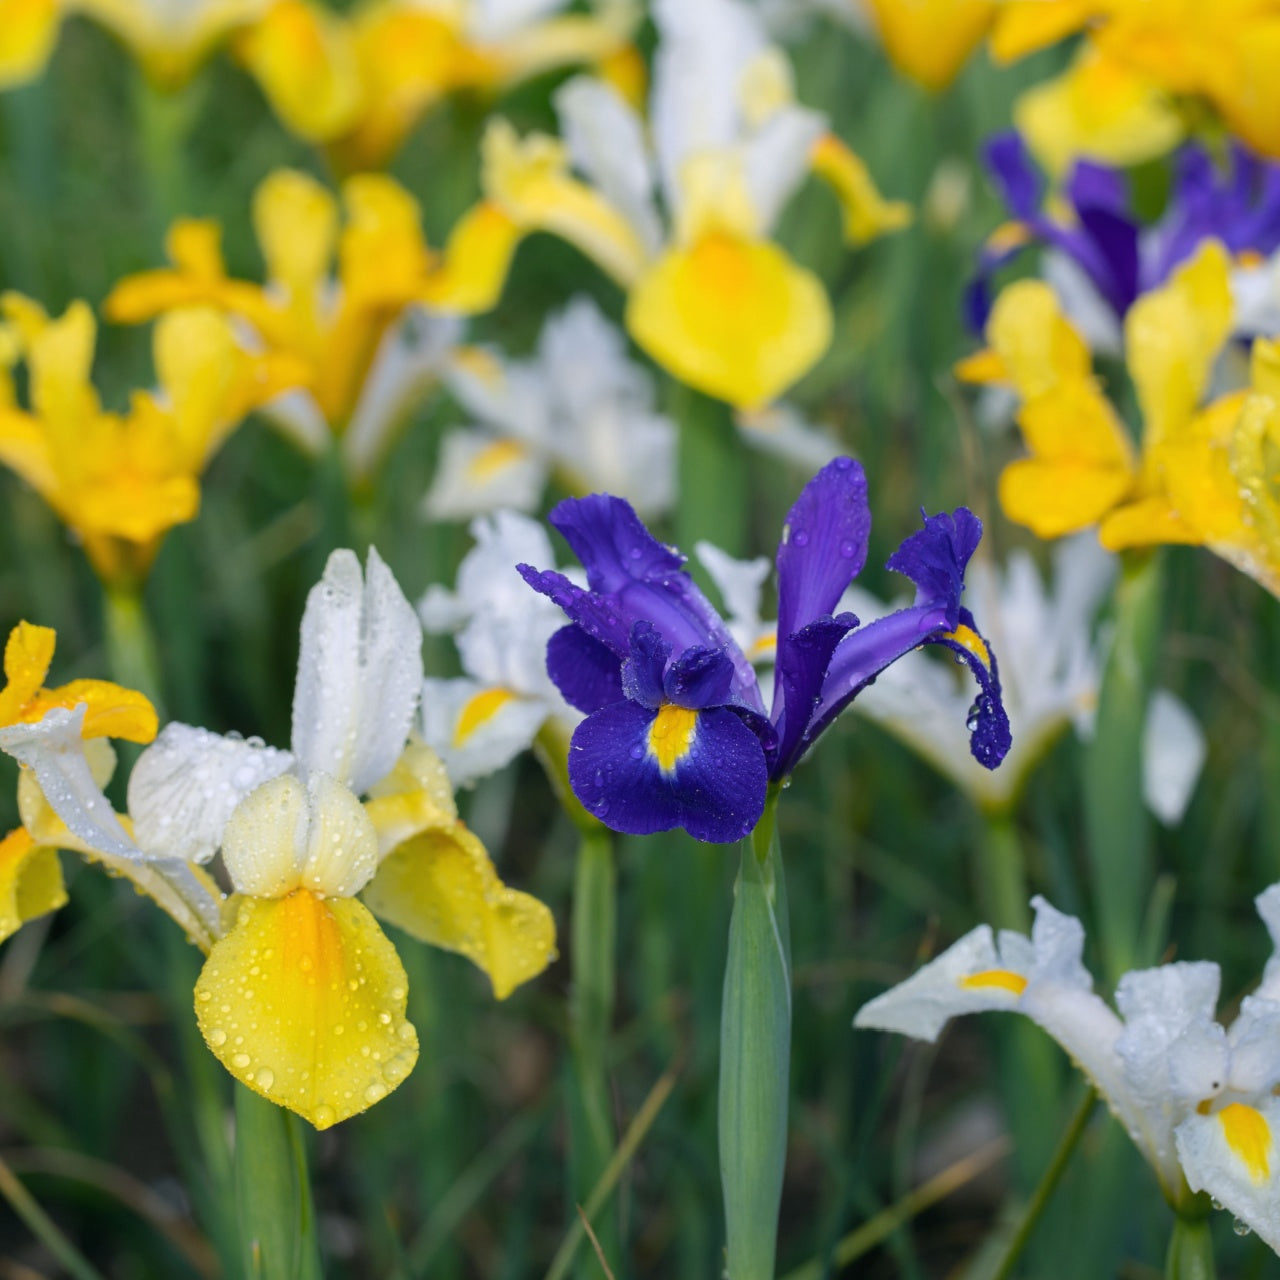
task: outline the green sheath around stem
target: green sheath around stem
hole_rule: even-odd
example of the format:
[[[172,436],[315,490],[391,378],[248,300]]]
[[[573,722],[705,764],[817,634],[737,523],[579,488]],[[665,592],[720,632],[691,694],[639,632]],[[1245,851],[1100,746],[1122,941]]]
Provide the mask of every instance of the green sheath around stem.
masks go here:
[[[1164,1275],[1166,1280],[1215,1280],[1216,1272],[1209,1218],[1204,1216],[1186,1217],[1179,1215],[1175,1219],[1167,1254]]]
[[[1088,849],[1102,953],[1109,984],[1113,985],[1123,973],[1151,959],[1140,955],[1138,942],[1152,881],[1151,831],[1143,794],[1143,734],[1161,623],[1161,563],[1158,552],[1126,555],[1114,600],[1114,633],[1101,686],[1094,736],[1084,755],[1084,802]]]
[[[606,1064],[607,1046],[614,1013],[615,969],[616,879],[612,834],[598,823],[582,827],[574,883],[572,934],[573,977],[570,1004],[571,1075],[570,1106],[570,1160],[571,1190],[575,1206],[584,1206],[613,1156],[616,1140]],[[593,1225],[599,1244],[615,1275],[620,1275],[623,1263],[617,1212],[606,1212]],[[580,1257],[578,1273],[593,1280],[601,1273],[593,1253]]]
[[[236,1196],[245,1280],[320,1280],[322,1273],[304,1141],[298,1118],[238,1083],[235,1089],[236,1134],[235,1155]]]
[[[773,786],[756,832],[741,843],[741,863],[730,926],[721,1020],[719,1092],[719,1152],[726,1221],[727,1280],[774,1280],[779,1209],[786,1158],[791,1016],[791,976],[789,932],[781,854],[776,832],[777,785]]]
[[[153,631],[140,591],[110,586],[104,593],[104,622],[109,668],[114,679],[125,687],[139,691],[151,700],[162,720],[164,716],[159,659]]]

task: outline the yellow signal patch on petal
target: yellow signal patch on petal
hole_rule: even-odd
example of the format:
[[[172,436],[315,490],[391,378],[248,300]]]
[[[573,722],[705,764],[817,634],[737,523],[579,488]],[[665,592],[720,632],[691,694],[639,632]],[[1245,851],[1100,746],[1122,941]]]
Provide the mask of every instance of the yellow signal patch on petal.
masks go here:
[[[958,981],[961,988],[970,989],[995,988],[1007,991],[1017,996],[1021,996],[1027,987],[1027,978],[1010,970],[992,969],[961,977]]]
[[[505,706],[518,696],[503,687],[483,690],[471,698],[463,707],[454,728],[453,745],[455,749],[461,748],[475,731],[490,720]]]
[[[405,930],[417,939],[467,957],[488,975],[496,997],[503,1000],[518,986],[536,976],[555,959],[555,923],[548,908],[536,898],[503,885],[480,841],[459,822],[451,828],[428,830],[399,845],[383,862],[376,876],[363,893],[363,900],[380,918]]]
[[[814,173],[829,184],[839,199],[843,215],[843,226],[846,239],[855,245],[865,243],[879,236],[908,226],[913,218],[912,207],[903,201],[886,201],[877,188],[864,162],[835,135],[828,134],[816,140],[810,156]]]
[[[36,844],[26,829],[18,828],[0,840],[0,942],[17,931],[25,922],[62,907],[68,900],[56,849]]]
[[[984,668],[990,669],[992,664],[990,652],[983,638],[975,631],[967,625],[962,624],[953,631],[945,634],[941,638],[958,644],[980,661]]]
[[[406,1018],[407,978],[397,953],[365,906],[353,899],[324,899],[303,888],[279,899],[244,898],[233,930],[214,946],[195,986],[195,1007],[200,1030],[215,1055],[238,1081],[322,1129],[367,1109],[402,1083],[419,1056],[417,1034]]]
[[[752,408],[773,400],[807,372],[828,348],[833,324],[827,296],[818,278],[796,264],[775,244],[711,232],[687,247],[666,251],[637,283],[628,300],[627,327],[641,347],[682,382],[740,408]]]
[[[666,704],[660,708],[648,732],[648,752],[656,758],[663,773],[670,774],[693,747],[696,736],[698,715],[696,711],[670,704]]]
[[[1272,1135],[1267,1120],[1257,1109],[1243,1104],[1231,1103],[1218,1113],[1228,1147],[1245,1165],[1252,1180],[1257,1184],[1266,1181],[1270,1175],[1270,1152]]]

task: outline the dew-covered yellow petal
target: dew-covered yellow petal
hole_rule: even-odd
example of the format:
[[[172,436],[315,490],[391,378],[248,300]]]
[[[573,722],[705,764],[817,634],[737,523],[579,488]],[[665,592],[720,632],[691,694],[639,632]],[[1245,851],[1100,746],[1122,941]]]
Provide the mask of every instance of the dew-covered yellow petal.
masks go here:
[[[1102,520],[1099,527],[1099,540],[1104,547],[1112,551],[1120,551],[1133,548],[1172,544],[1199,545],[1202,540],[1195,530],[1182,520],[1166,495],[1157,493],[1117,507]]]
[[[516,248],[524,233],[516,222],[495,202],[486,200],[473,205],[456,223],[449,236],[439,262],[418,294],[420,300],[433,307],[462,314],[477,314],[491,309],[501,296]]]
[[[524,231],[544,231],[560,236],[575,245],[626,288],[642,271],[647,257],[642,239],[627,218],[592,188],[569,176],[567,150],[559,140],[536,132],[521,140],[507,121],[499,119],[489,124],[482,146],[484,185],[487,196]]]
[[[212,948],[195,988],[195,1007],[199,1027],[212,1052],[238,1081],[322,1129],[361,1112],[384,1097],[407,1077],[418,1057],[417,1034],[405,1016],[408,981],[398,955],[367,909],[354,899],[324,899],[301,888],[281,899],[243,898],[234,928]]]
[[[363,895],[364,902],[381,918],[421,940],[466,956],[489,976],[496,998],[503,999],[522,983],[538,975],[555,957],[555,925],[549,909],[535,897],[509,888],[502,884],[481,842],[460,823],[448,828],[427,830],[399,846],[387,857]]]
[[[1122,498],[1132,483],[1128,474],[1063,463],[1048,463],[1035,459],[1022,459],[1006,465],[999,478],[998,493],[1001,506],[1010,520],[1030,529],[1038,537],[1045,539],[1057,538],[1093,525]]]
[[[757,407],[779,396],[813,366],[830,343],[832,322],[829,303],[819,279],[793,262],[775,244],[712,233],[690,246],[665,252],[636,284],[628,299],[627,326],[640,347],[683,382],[741,408]]]
[[[1232,328],[1233,309],[1227,253],[1217,241],[1207,241],[1191,260],[1178,269],[1165,285],[1141,296],[1130,309],[1125,322],[1126,361],[1142,407],[1144,450],[1155,448],[1185,426],[1204,395],[1215,361]]]
[[[371,788],[364,807],[377,833],[380,854],[384,856],[401,843],[424,830],[437,827],[450,828],[457,822],[457,810],[452,786],[443,762],[433,750],[420,741],[411,741],[390,773]]]
[[[61,6],[57,0],[0,0],[0,90],[7,89],[35,78],[40,74],[48,60],[56,43],[61,16]]]
[[[1065,175],[1075,159],[1083,157],[1126,168],[1167,153],[1181,140],[1184,130],[1183,120],[1166,93],[1150,81],[1132,72],[1128,67],[1087,46],[1067,72],[1024,93],[1014,105],[1014,122],[1043,166],[1055,175]]]
[[[905,75],[925,88],[936,91],[947,87],[984,37],[993,19],[1002,6],[990,0],[870,0],[869,6],[890,61]]]
[[[56,643],[56,633],[53,629],[21,621],[13,628],[8,637],[4,653],[4,670],[6,685],[0,692],[0,727],[16,722],[22,715],[24,710],[40,691],[53,659]]]
[[[812,149],[811,162],[814,173],[830,184],[840,202],[846,239],[856,245],[909,225],[913,217],[911,206],[904,201],[886,201],[877,188],[864,162],[845,144],[833,134],[827,134],[817,140]]]
[[[987,327],[987,338],[1007,377],[1024,400],[1032,400],[1064,383],[1088,379],[1091,375],[1091,356],[1087,345],[1064,316],[1054,291],[1042,281],[1027,280],[1017,282],[1002,290],[995,302]],[[987,366],[985,373],[994,373],[994,367]]]
[[[37,845],[26,830],[18,828],[0,840],[0,942],[14,933],[25,922],[57,909],[68,901],[56,849],[52,847]]]
[[[57,688],[42,691],[34,700],[25,719],[36,721],[51,707],[73,708],[85,703],[86,711],[82,732],[84,739],[108,737],[146,744],[153,740],[158,730],[158,719],[154,707],[143,694],[107,681],[82,678]]]
[[[237,47],[241,58],[259,84],[285,126],[308,141],[322,142],[336,137],[353,125],[364,99],[359,58],[352,29],[344,19],[321,6],[298,0],[277,0],[263,18],[240,36]]]

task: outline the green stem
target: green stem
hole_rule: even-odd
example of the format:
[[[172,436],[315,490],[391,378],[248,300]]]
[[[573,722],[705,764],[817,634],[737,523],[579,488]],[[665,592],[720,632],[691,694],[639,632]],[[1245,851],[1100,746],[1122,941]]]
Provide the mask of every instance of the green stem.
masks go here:
[[[1087,839],[1102,954],[1110,984],[1142,961],[1138,941],[1152,874],[1151,832],[1143,796],[1143,735],[1161,622],[1161,562],[1157,552],[1125,556],[1114,602],[1114,634],[1101,686],[1095,732],[1084,756],[1084,802]]]
[[[616,1140],[606,1062],[607,1048],[614,1013],[616,930],[616,876],[612,833],[598,824],[581,832],[574,884],[572,932],[572,982],[570,1004],[571,1087],[570,1094],[570,1183],[574,1206],[584,1205],[613,1156]],[[617,1213],[600,1218],[595,1228],[602,1249],[616,1273],[622,1258]],[[594,1279],[600,1271],[593,1257],[583,1256],[578,1274]]]
[[[781,853],[776,828],[777,784],[771,788],[764,813],[753,834],[741,842],[741,862],[730,925],[721,1019],[719,1094],[719,1153],[726,1222],[726,1280],[772,1280],[775,1266],[777,1231],[786,1154],[791,1018],[791,975],[789,931]]]
[[[126,687],[140,691],[150,699],[163,719],[160,666],[153,632],[139,589],[111,586],[104,590],[104,621],[109,667],[115,680]]]
[[[986,919],[997,929],[1013,929],[1026,933],[1030,923],[1024,850],[1011,812],[1003,810],[983,813],[984,828],[977,850],[977,867],[979,883],[979,898]]]
[[[186,157],[186,141],[203,92],[199,80],[172,91],[158,89],[140,69],[135,69],[134,101],[139,143],[155,232],[162,237],[172,221],[186,211],[188,177]]]
[[[677,382],[671,382],[669,408],[679,427],[678,458],[679,491],[682,497],[675,514],[677,544],[691,557],[697,540],[706,539],[734,554],[741,554],[748,545],[748,471],[746,451],[734,424],[731,407]],[[695,559],[688,566],[696,578],[703,572]]]
[[[304,1141],[298,1118],[240,1084],[235,1089],[236,1136],[235,1157],[236,1196],[246,1280],[320,1280],[322,1273]]]
[[[991,1280],[1008,1280],[1034,1229],[1055,1191],[1079,1143],[1097,1102],[1097,1091],[1089,1087],[1071,1120],[1042,1178],[1015,1229],[998,1265],[991,1274]]]
[[[1187,1216],[1177,1215],[1175,1219],[1167,1253],[1164,1273],[1166,1280],[1215,1280],[1216,1272],[1210,1223],[1207,1216]]]

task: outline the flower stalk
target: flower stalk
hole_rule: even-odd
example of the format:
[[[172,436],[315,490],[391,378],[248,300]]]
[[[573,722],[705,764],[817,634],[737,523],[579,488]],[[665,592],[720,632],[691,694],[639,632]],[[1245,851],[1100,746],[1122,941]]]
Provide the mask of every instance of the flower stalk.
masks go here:
[[[1210,1224],[1208,1214],[1186,1215],[1180,1213],[1175,1218],[1164,1270],[1165,1280],[1215,1280],[1216,1273]]]
[[[719,1095],[719,1152],[726,1221],[727,1280],[770,1280],[774,1277],[778,1220],[786,1157],[791,1017],[791,971],[789,930],[781,853],[775,825],[779,785],[772,784],[762,818],[752,834],[741,842],[741,863],[730,926],[721,1020]]]
[[[1095,732],[1084,759],[1084,800],[1088,855],[1097,898],[1096,909],[1107,979],[1113,985],[1124,972],[1152,959],[1139,955],[1138,927],[1143,917],[1152,874],[1151,832],[1143,797],[1143,733],[1161,622],[1161,561],[1158,553],[1131,553],[1124,558],[1114,603],[1114,634],[1101,685]]]
[[[237,1084],[235,1092],[236,1135],[235,1178],[245,1276],[255,1280],[320,1280],[322,1272],[306,1154],[299,1119],[244,1086]]]

